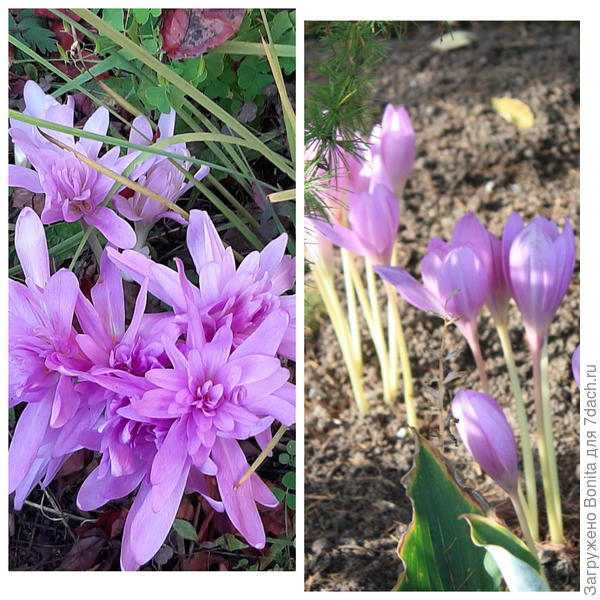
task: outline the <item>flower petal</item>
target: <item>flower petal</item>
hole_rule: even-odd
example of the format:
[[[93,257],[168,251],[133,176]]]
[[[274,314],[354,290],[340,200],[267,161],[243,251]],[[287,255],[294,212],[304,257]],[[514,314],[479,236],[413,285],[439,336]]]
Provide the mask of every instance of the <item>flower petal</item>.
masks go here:
[[[15,248],[28,283],[32,283],[42,288],[44,288],[50,276],[48,251],[44,228],[37,214],[31,208],[26,207],[20,213],[15,226]]]
[[[100,206],[95,209],[93,213],[87,215],[83,218],[88,224],[97,228],[107,239],[111,243],[116,247],[125,249],[134,248],[136,241],[135,232],[128,223],[107,207]]]

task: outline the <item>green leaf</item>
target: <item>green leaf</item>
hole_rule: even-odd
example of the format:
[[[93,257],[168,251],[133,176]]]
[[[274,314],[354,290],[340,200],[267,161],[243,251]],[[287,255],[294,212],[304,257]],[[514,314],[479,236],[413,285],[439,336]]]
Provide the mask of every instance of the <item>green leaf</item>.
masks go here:
[[[109,25],[118,31],[124,31],[124,12],[122,8],[105,8],[103,11],[103,19],[106,24]]]
[[[38,79],[38,72],[34,64],[30,63],[25,63],[24,68],[25,74],[31,79],[35,81],[39,80]]]
[[[272,488],[271,491],[278,501],[281,502],[285,496],[286,494],[284,490],[277,488]]]
[[[249,547],[248,545],[240,540],[232,534],[227,533],[223,535],[218,537],[215,541],[217,544],[228,549],[230,551],[234,551],[244,549]]]
[[[288,453],[293,457],[296,453],[296,443],[293,439],[287,443],[286,449]]]
[[[287,11],[282,11],[277,13],[273,19],[271,26],[271,34],[274,42],[278,42],[283,34],[291,28],[293,27],[291,20]]]
[[[30,22],[27,18],[28,23],[23,28],[23,24],[25,20],[18,25],[23,39],[31,48],[36,49],[36,48],[42,53],[47,53],[52,52],[56,49],[57,43],[54,33],[44,27],[33,25],[34,19],[32,18]]]
[[[478,546],[485,547],[495,561],[508,587],[510,592],[523,591],[550,591],[539,561],[530,551],[525,544],[507,529],[485,517],[475,514],[462,515],[471,527],[471,536],[474,543]]]
[[[150,14],[149,9],[145,8],[132,8],[131,12],[135,20],[141,25],[145,24],[149,18]]]
[[[191,523],[185,520],[181,519],[175,519],[173,524],[173,528],[182,538],[193,541],[198,541],[198,535],[195,529]]]
[[[282,479],[282,484],[289,490],[294,490],[296,485],[295,480],[295,473],[293,472],[289,472],[285,474],[284,475]]]
[[[286,503],[287,507],[291,510],[296,510],[296,495],[294,494],[288,494],[286,497]]]
[[[416,432],[417,451],[412,468],[403,481],[413,505],[413,520],[399,548],[399,554],[405,566],[405,570],[395,590],[401,591],[492,591],[499,590],[500,581],[489,574],[484,565],[486,551],[472,542],[467,523],[458,518],[465,513],[483,515],[482,509],[466,491],[457,484],[452,471],[439,451]]]
[[[149,104],[154,107],[158,109],[161,113],[166,114],[170,112],[170,107],[167,95],[167,91],[165,87],[159,86],[154,86],[148,88],[145,93],[146,98]]]
[[[280,464],[285,465],[289,464],[290,460],[290,458],[289,454],[285,453],[279,455],[278,460]]]

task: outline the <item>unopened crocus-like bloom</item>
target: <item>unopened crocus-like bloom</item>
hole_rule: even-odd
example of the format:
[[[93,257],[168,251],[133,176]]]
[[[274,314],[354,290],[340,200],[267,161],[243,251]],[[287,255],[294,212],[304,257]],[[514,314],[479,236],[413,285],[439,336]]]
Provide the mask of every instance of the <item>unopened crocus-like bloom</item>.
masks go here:
[[[423,259],[421,265],[423,284],[420,283],[405,270],[399,267],[383,266],[374,269],[384,279],[394,285],[400,294],[411,304],[421,310],[428,311],[450,319],[458,317],[457,325],[473,349],[478,346],[477,335],[477,318],[488,294],[489,286],[489,275],[475,247],[469,244],[453,248],[438,237],[434,237],[429,244],[427,253]]]
[[[451,243],[452,248],[470,244],[476,251],[479,258],[483,263],[490,277],[490,284],[485,303],[489,309],[496,324],[506,324],[507,318],[509,301],[511,296],[504,274],[502,259],[502,246],[500,240],[485,228],[473,212],[469,212],[459,220],[453,231]]]
[[[79,284],[74,274],[63,269],[50,276],[45,233],[39,218],[32,209],[26,208],[19,215],[15,230],[15,246],[26,280],[26,285],[9,279],[9,405],[13,406],[21,402],[27,403],[17,423],[9,452],[9,492],[16,490],[15,506],[19,509],[32,488],[45,476],[44,486],[50,481],[71,452],[80,447],[78,440],[79,433],[94,423],[99,414],[97,389],[88,385],[77,385],[73,372],[86,369],[90,364],[79,351],[75,340],[76,332],[72,324],[75,304],[79,293]]]
[[[578,387],[580,387],[580,345],[578,345],[572,357],[572,369],[573,375]]]
[[[113,198],[114,207],[124,216],[134,222],[137,235],[136,248],[141,248],[151,227],[161,218],[170,218],[186,225],[185,220],[177,213],[168,209],[157,200],[144,196],[141,192],[125,189]],[[141,185],[160,195],[173,203],[192,187],[193,183],[187,181],[182,172],[166,157],[157,155],[146,160],[141,170],[146,172],[137,177],[138,166],[131,175]],[[145,116],[138,116],[133,121],[129,141],[141,145],[149,145],[153,138],[153,133],[149,122]],[[161,114],[158,123],[158,134],[157,142],[173,136],[176,117],[175,109],[171,109],[168,114]],[[185,144],[181,143],[163,149],[169,152],[180,155],[184,158],[190,156]],[[195,173],[195,179],[199,181],[210,172],[208,166],[203,166]],[[185,170],[189,169],[190,163],[182,160],[179,165]]]
[[[555,223],[543,217],[538,217],[525,226],[522,217],[517,213],[512,213],[506,221],[502,241],[502,255],[505,276],[512,295],[522,313],[529,343],[534,352],[540,351],[548,334],[550,325],[567,290],[574,270],[576,251],[574,237],[568,218],[565,218],[564,232],[560,234]]]
[[[500,406],[490,395],[473,390],[459,390],[452,401],[452,414],[457,421],[456,426],[460,436],[469,451],[485,472],[489,475],[512,497],[518,493],[518,477],[517,448],[512,430]]]
[[[416,147],[415,134],[408,113],[404,107],[395,108],[392,104],[388,104],[385,109],[381,125],[380,136],[381,141],[380,152],[385,169],[393,190],[398,198],[402,197],[402,192],[412,169],[416,154]]]
[[[120,248],[132,248],[136,242],[133,229],[113,211],[101,205],[114,182],[110,177],[101,174],[79,160],[72,153],[53,144],[32,127],[12,120],[9,132],[13,140],[25,154],[35,169],[9,165],[9,186],[25,188],[35,193],[45,193],[45,204],[42,214],[42,223],[51,224],[62,220],[72,222],[82,219],[87,224],[98,229],[111,243]],[[74,104],[70,98],[66,105],[60,105],[53,99],[44,94],[35,82],[28,81],[25,87],[26,113],[63,125],[73,127]],[[119,157],[120,148],[116,147],[100,156],[101,142],[81,138],[76,144],[73,136],[48,130],[47,134],[103,166],[120,174],[134,158],[134,154]],[[100,107],[89,117],[84,126],[84,131],[105,135],[109,124],[109,115],[106,108]]]
[[[284,253],[288,236],[283,234],[271,242],[260,252],[251,252],[236,269],[232,248],[225,249],[215,228],[205,211],[191,210],[187,235],[187,242],[199,279],[198,288],[192,288],[208,340],[222,326],[228,324],[234,335],[234,347],[250,336],[269,314],[283,310],[289,315],[289,322],[277,353],[293,360],[295,356],[295,295],[282,295],[293,287],[295,279],[295,260]],[[107,254],[126,275],[141,283],[148,277],[148,291],[173,308],[182,321],[187,320],[187,307],[177,272],[165,266],[157,264],[136,251],[118,252],[108,247]]]
[[[369,258],[373,264],[389,266],[400,221],[400,209],[398,200],[391,190],[383,185],[376,185],[372,191],[365,191],[358,193],[350,190],[347,197],[348,217],[348,228],[336,221],[331,223],[315,218],[311,219],[315,228],[334,244],[345,248],[356,254]]]

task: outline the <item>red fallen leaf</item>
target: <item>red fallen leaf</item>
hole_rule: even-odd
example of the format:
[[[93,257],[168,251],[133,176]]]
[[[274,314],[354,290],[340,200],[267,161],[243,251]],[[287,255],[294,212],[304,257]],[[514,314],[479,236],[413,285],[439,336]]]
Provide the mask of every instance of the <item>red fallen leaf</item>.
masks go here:
[[[118,510],[108,511],[101,514],[97,521],[96,526],[99,529],[110,539],[115,538],[121,534],[124,528],[126,518],[128,513],[128,508],[122,507]]]
[[[55,477],[63,477],[82,470],[85,465],[85,449],[82,449],[72,454],[63,464]]]
[[[180,59],[196,57],[228,40],[239,28],[246,13],[246,9],[166,9],[163,13],[163,18],[160,33],[163,44],[163,49],[171,59]]]
[[[187,495],[184,495],[181,501],[175,518],[185,520],[191,522],[193,521],[195,509]]]
[[[71,549],[65,557],[63,561],[57,570],[66,571],[82,571],[91,569],[94,565],[98,556],[103,549],[106,541],[105,536],[91,536],[83,538],[78,538]]]
[[[279,537],[288,531],[292,531],[293,529],[292,511],[291,511],[285,507],[285,501],[279,503],[279,505],[273,508],[267,508],[259,507],[259,512],[266,532],[274,537]],[[287,530],[286,527],[286,518],[287,520]]]
[[[34,9],[34,15],[46,17],[49,20],[62,20],[58,17],[48,9]],[[75,21],[80,21],[80,17],[70,10],[68,9],[55,9],[56,11],[61,13]]]

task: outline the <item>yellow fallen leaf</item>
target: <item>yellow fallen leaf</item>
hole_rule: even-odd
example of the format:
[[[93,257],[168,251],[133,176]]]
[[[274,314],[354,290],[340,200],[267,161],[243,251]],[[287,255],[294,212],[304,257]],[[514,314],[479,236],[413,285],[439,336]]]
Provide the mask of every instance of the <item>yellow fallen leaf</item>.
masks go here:
[[[478,36],[471,32],[462,30],[458,30],[449,32],[437,38],[430,45],[431,48],[437,51],[444,52],[460,48],[468,45],[478,40]]]
[[[492,104],[495,111],[503,118],[507,121],[512,123],[520,129],[526,129],[531,128],[534,124],[534,116],[530,107],[519,99],[506,97],[502,98],[492,98]]]

